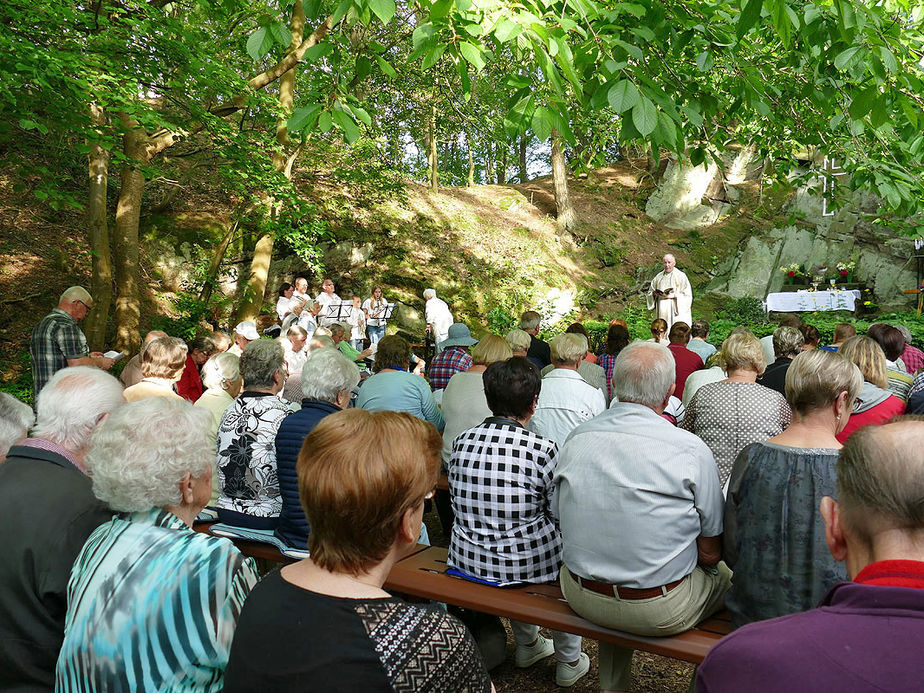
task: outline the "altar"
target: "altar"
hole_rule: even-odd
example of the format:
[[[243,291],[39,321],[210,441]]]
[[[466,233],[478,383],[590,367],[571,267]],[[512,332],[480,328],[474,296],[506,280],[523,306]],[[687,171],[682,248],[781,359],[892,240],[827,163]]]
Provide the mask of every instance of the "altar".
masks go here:
[[[841,310],[852,311],[856,310],[856,303],[861,297],[861,292],[857,290],[839,290],[807,291],[769,293],[764,304],[766,312],[796,312],[829,311]]]

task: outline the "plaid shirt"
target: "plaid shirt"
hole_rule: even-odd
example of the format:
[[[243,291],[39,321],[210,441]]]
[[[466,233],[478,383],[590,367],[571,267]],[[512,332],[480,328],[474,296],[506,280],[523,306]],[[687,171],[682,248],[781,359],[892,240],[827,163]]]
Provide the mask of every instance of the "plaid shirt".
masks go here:
[[[599,354],[597,364],[604,369],[606,376],[606,383],[608,395],[608,401],[612,400],[612,376],[615,364],[616,356],[607,353]]]
[[[433,359],[429,372],[429,381],[432,390],[445,389],[450,379],[455,373],[467,371],[473,364],[472,357],[465,351],[466,347],[452,346],[443,350]]]
[[[562,558],[561,534],[549,510],[553,478],[558,456],[558,448],[555,442],[528,430],[515,421],[498,417],[491,417],[456,437],[448,466],[451,500],[455,518],[450,541],[449,564],[471,575],[504,585],[519,582],[541,583],[557,580]]]
[[[909,373],[914,374],[920,369],[924,368],[924,352],[910,344],[906,344],[904,351],[901,355],[901,359],[904,363]]]
[[[89,355],[89,350],[85,336],[73,317],[61,309],[55,308],[49,315],[45,316],[32,331],[30,349],[32,360],[33,386],[35,395],[37,395],[54,373],[66,367],[68,359],[78,359]]]

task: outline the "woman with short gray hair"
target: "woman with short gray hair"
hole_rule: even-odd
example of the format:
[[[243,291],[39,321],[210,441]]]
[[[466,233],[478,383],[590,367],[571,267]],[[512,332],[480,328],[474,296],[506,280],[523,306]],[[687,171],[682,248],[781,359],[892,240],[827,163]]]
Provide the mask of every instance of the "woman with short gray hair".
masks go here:
[[[110,690],[150,690],[219,691],[237,619],[247,594],[258,580],[252,559],[245,559],[230,541],[192,532],[191,524],[210,496],[214,443],[206,434],[208,413],[182,400],[148,398],[116,408],[95,432],[85,461],[92,474],[94,495],[120,514],[93,531],[74,565],[69,586],[64,639],[57,664],[55,689],[59,691]]]
[[[203,385],[207,388],[201,397],[193,405],[206,410],[211,414],[209,433],[211,440],[217,440],[218,429],[224,413],[241,391],[242,381],[239,371],[239,358],[236,354],[223,352],[214,355],[207,361],[202,370]],[[218,474],[216,469],[213,476],[213,492],[208,505],[214,505],[217,501],[220,490],[218,483]]]
[[[727,379],[700,387],[689,403],[681,427],[699,436],[710,448],[715,458],[722,484],[728,480],[734,461],[743,448],[751,443],[767,440],[781,433],[789,426],[792,416],[791,408],[781,394],[757,383],[758,376],[764,372],[766,365],[762,347],[750,331],[728,335],[719,353],[719,363],[727,372]]]
[[[124,390],[125,401],[130,402],[149,397],[163,397],[175,399],[183,399],[174,389],[185,369],[188,347],[181,339],[169,336],[156,339],[145,346],[140,357],[142,380]]]
[[[263,530],[275,528],[282,505],[279,489],[274,441],[279,427],[284,418],[299,408],[277,396],[284,386],[286,375],[282,346],[276,340],[255,340],[246,345],[240,358],[240,372],[243,379],[243,391],[225,412],[219,425],[217,459],[220,493],[217,502],[219,520],[233,525]]]
[[[336,349],[326,348],[314,352],[303,368],[301,375],[303,398],[300,410],[285,419],[280,425],[275,441],[279,486],[282,499],[282,508],[275,536],[289,546],[303,550],[307,543],[309,528],[300,502],[296,464],[304,440],[325,417],[347,407],[353,390],[359,382],[360,376],[358,367]]]
[[[823,521],[819,508],[822,497],[836,495],[836,466],[841,445],[836,436],[847,423],[864,380],[857,366],[839,354],[823,350],[811,350],[796,355],[786,374],[786,396],[793,413],[793,423],[783,432],[765,442],[755,442],[745,447],[736,459],[731,475],[725,510],[724,559],[734,571],[733,585],[726,599],[735,626],[814,608],[835,583],[847,579],[844,569],[828,552]]]
[[[0,463],[4,460],[10,448],[19,441],[26,437],[29,429],[34,424],[35,416],[31,407],[5,392],[0,392]]]

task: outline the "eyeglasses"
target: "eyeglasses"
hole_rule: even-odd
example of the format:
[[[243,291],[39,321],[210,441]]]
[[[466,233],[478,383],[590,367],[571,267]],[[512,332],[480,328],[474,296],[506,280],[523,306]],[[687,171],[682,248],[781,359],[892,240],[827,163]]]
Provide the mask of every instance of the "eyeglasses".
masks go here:
[[[853,403],[853,410],[854,412],[858,412],[863,403],[863,400],[856,398]]]
[[[84,301],[77,299],[75,299],[75,302],[79,303],[84,306],[88,313],[91,309],[91,306],[84,302]]]

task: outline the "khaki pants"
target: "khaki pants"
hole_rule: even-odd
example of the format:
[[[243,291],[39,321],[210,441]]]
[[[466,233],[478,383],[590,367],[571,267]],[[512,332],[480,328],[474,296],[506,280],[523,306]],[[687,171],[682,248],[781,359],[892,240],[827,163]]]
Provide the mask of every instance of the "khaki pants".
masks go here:
[[[582,587],[572,576],[566,566],[562,567],[560,582],[563,594],[574,612],[593,622],[606,627],[646,636],[664,636],[673,635],[689,629],[724,606],[724,596],[730,586],[732,573],[723,561],[716,566],[705,569],[699,566],[676,587],[666,594],[652,598],[635,600],[620,599],[614,592],[613,596],[604,595]],[[628,691],[630,682],[632,650],[600,641],[599,655],[600,689]]]

